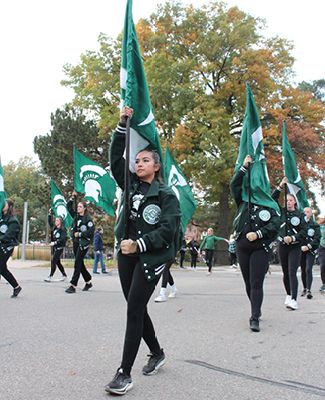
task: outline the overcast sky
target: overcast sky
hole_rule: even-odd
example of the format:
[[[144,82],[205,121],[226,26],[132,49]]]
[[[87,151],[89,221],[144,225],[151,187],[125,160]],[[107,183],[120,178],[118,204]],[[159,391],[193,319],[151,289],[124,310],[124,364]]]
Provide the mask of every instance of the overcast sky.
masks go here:
[[[61,69],[65,63],[77,64],[81,53],[97,49],[97,40],[99,33],[103,32],[114,37],[123,29],[124,16],[126,0],[58,0],[54,1],[34,0],[13,0],[0,3],[0,38],[1,59],[0,68],[0,78],[1,142],[0,155],[3,166],[11,160],[18,161],[19,157],[26,155],[33,156],[33,148],[32,143],[34,136],[47,133],[50,128],[50,113],[71,100],[73,95],[72,90],[61,87],[60,82],[64,77]],[[228,5],[235,5],[254,16],[264,17],[269,28],[264,32],[268,36],[278,35],[293,41],[295,48],[293,54],[296,59],[295,68],[297,82],[325,78],[323,41],[324,33],[325,0],[298,1],[270,0],[228,0]],[[133,14],[135,23],[141,17],[145,17],[155,10],[157,4],[166,2],[163,0],[133,0]],[[197,6],[205,5],[208,0],[183,0],[183,3],[191,3]]]

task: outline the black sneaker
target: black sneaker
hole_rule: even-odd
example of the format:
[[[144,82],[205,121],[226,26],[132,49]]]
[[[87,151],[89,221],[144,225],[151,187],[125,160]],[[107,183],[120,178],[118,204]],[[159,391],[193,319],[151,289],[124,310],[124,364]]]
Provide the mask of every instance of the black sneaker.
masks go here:
[[[65,290],[65,292],[71,294],[76,293],[76,290],[74,286],[73,288],[72,284],[70,287]]]
[[[93,286],[91,282],[90,283],[86,283],[83,289],[81,290],[84,291],[88,291],[91,287],[92,289],[92,285]]]
[[[109,393],[111,393],[119,395],[123,395],[133,387],[131,376],[125,373],[124,373],[122,368],[118,368],[117,372],[112,381],[108,383],[105,387],[105,391]]]
[[[308,298],[306,299],[312,299],[313,297],[313,296],[310,290],[308,290],[307,293],[306,297]]]
[[[256,319],[252,319],[252,318],[249,320],[250,328],[253,332],[260,332],[259,323],[260,322]]]
[[[301,292],[301,297],[302,297],[306,296],[307,292],[307,289],[303,289],[302,294]]]
[[[13,289],[13,293],[11,297],[12,298],[13,298],[17,297],[20,292],[22,289],[19,285],[18,287]]]
[[[144,375],[153,375],[157,373],[159,369],[159,368],[165,364],[165,355],[163,351],[163,349],[161,349],[161,353],[160,355],[150,354],[148,355],[149,359],[147,364],[143,367],[142,371]]]

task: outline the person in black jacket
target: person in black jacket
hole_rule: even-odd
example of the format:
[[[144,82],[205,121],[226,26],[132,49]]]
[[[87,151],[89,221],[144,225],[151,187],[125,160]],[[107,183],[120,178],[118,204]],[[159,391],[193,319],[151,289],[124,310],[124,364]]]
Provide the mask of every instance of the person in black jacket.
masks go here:
[[[298,290],[298,285],[297,272],[300,263],[301,247],[304,243],[304,239],[307,233],[306,230],[306,223],[304,218],[304,214],[297,209],[297,201],[294,195],[287,193],[286,206],[281,209],[281,224],[278,238],[279,242],[279,255],[283,273],[283,281],[286,292],[285,305],[289,310],[297,310],[298,308],[297,298]],[[272,193],[272,197],[277,201],[279,201],[281,190],[288,181],[285,176],[276,190]]]
[[[173,190],[164,184],[160,177],[161,163],[159,154],[155,151],[148,148],[138,152],[135,161],[135,173],[130,173],[130,209],[126,217],[124,212],[125,204],[125,193],[123,193],[120,210],[115,227],[115,234],[117,242],[117,253],[118,271],[123,293],[127,302],[127,320],[122,361],[112,381],[106,385],[105,390],[110,393],[122,395],[133,387],[131,372],[142,338],[149,348],[150,352],[148,363],[142,369],[143,375],[154,375],[165,362],[165,354],[158,341],[153,324],[147,310],[147,305],[164,270],[167,263],[174,261],[180,242],[180,220],[181,216],[179,202]],[[113,135],[110,152],[111,171],[119,187],[124,191],[124,173],[125,161],[123,156],[125,148],[126,117],[132,118],[133,110],[125,106],[121,111],[121,119]],[[129,232],[127,238],[125,230],[126,222],[124,217],[128,218]]]
[[[314,221],[312,209],[310,207],[306,207],[304,210],[306,225],[307,234],[304,241],[303,245],[301,247],[301,258],[300,262],[301,272],[301,277],[303,285],[302,297],[306,296],[307,299],[312,299],[311,287],[313,279],[313,267],[315,259],[316,252],[320,243],[320,228],[318,224]]]
[[[191,258],[191,268],[196,269],[197,260],[199,251],[199,244],[195,239],[193,236],[190,241],[187,245],[189,247]]]
[[[67,203],[68,210],[74,219],[72,226],[73,249],[75,257],[74,272],[70,283],[71,283],[70,287],[66,289],[66,293],[75,293],[79,278],[81,273],[85,282],[85,285],[82,291],[88,291],[93,286],[91,281],[92,277],[88,271],[84,263],[84,259],[88,251],[90,243],[93,238],[95,228],[92,220],[88,212],[86,202],[79,202],[77,205],[77,212],[75,212],[73,206],[77,193],[74,191],[72,198]]]
[[[61,262],[61,258],[67,239],[67,232],[64,223],[63,219],[60,217],[56,217],[54,221],[54,226],[53,223],[53,217],[50,208],[48,216],[48,223],[51,229],[51,242],[50,244],[53,248],[53,253],[51,261],[51,268],[50,275],[43,280],[46,282],[53,282],[53,277],[57,266],[60,271],[62,275],[59,281],[64,281],[67,277],[65,270]]]
[[[251,156],[247,155],[244,160],[243,165],[234,176],[231,182],[231,190],[238,209],[234,221],[234,236],[236,240],[238,260],[246,288],[247,295],[251,304],[251,316],[249,321],[250,329],[254,332],[260,332],[259,321],[261,314],[261,308],[263,300],[263,284],[265,276],[269,266],[269,258],[270,246],[272,242],[277,235],[280,224],[280,218],[276,211],[271,208],[252,203],[250,209],[248,209],[248,203],[242,200],[242,185],[243,179],[252,161]]]
[[[7,268],[7,262],[10,257],[13,253],[14,247],[18,245],[18,238],[20,230],[19,222],[13,213],[14,204],[11,199],[7,199],[2,210],[2,216],[0,219],[0,275],[2,275],[13,288],[13,293],[11,297],[16,298],[22,289],[13,275]]]

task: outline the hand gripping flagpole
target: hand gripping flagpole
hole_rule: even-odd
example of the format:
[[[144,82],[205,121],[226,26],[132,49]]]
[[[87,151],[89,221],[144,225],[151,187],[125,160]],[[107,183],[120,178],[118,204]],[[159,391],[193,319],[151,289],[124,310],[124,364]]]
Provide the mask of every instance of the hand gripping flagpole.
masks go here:
[[[124,208],[125,232],[125,239],[129,239],[129,216],[130,202],[129,195],[130,189],[129,191],[130,171],[130,117],[126,117],[126,134],[125,141],[126,139],[125,148],[125,158],[124,181]]]

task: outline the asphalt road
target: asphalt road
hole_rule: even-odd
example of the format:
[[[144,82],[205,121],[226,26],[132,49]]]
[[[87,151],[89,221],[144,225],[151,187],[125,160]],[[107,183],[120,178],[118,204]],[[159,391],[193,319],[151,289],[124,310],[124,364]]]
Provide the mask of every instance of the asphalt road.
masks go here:
[[[249,305],[240,273],[226,267],[218,267],[211,276],[206,276],[206,270],[193,271],[176,269],[172,271],[179,291],[178,297],[159,304],[150,301],[149,312],[154,322],[159,340],[166,353],[166,364],[157,375],[146,377],[141,374],[141,368],[146,363],[148,350],[142,343],[132,373],[134,387],[124,398],[147,400],[199,400],[203,399],[242,400],[309,400],[325,398],[324,342],[325,338],[325,296],[318,291],[320,285],[319,268],[315,267],[313,299],[298,298],[300,309],[296,311],[287,311],[283,304],[285,296],[280,268],[273,268],[272,274],[267,276],[265,284],[265,296],[260,333],[253,333],[248,329]],[[22,263],[17,261],[12,264],[12,270],[24,289],[17,299],[10,299],[11,287],[2,279],[0,283],[0,400],[93,400],[110,398],[102,388],[112,377],[120,363],[125,325],[126,307],[120,288],[117,271],[112,276],[98,275],[94,277],[94,288],[89,292],[82,292],[83,281],[76,294],[68,295],[64,291],[68,283],[60,282],[48,283],[42,282],[48,272],[47,268],[33,267],[33,262]]]

